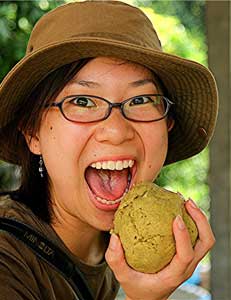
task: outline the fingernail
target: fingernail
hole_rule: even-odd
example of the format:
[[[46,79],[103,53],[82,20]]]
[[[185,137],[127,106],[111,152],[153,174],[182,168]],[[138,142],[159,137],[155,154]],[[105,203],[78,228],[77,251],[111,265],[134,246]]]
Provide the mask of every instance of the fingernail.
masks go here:
[[[110,240],[109,246],[110,250],[114,251],[115,250],[117,246],[117,242],[118,238],[115,234],[112,234]]]
[[[179,215],[177,215],[176,219],[178,227],[180,230],[184,230],[185,229],[185,225],[181,216]]]
[[[195,202],[190,198],[188,200],[192,208],[198,208]]]

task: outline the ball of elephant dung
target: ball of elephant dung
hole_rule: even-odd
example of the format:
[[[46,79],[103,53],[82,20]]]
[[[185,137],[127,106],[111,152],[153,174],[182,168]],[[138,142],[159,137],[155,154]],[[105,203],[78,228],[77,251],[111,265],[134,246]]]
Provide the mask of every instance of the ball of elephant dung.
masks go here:
[[[156,273],[166,266],[172,259],[176,251],[172,227],[173,221],[177,215],[181,215],[185,223],[190,235],[192,244],[194,247],[198,234],[197,228],[194,222],[187,212],[184,206],[184,199],[182,195],[178,193],[171,192],[150,182],[144,182],[136,185],[129,191],[123,199],[115,215],[114,222],[114,229],[111,231],[119,235],[124,250],[127,263],[135,270],[146,273]]]

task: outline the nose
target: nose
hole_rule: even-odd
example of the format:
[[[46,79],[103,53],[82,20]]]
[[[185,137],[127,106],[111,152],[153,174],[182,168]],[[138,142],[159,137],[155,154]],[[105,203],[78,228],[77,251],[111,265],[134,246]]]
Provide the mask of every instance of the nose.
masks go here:
[[[131,121],[128,120],[124,118],[119,108],[114,108],[111,112],[110,116],[105,120],[100,122],[97,126],[96,132],[95,135],[96,140],[99,142],[109,143],[115,145],[119,145],[125,142],[133,139],[135,135],[135,129]]]

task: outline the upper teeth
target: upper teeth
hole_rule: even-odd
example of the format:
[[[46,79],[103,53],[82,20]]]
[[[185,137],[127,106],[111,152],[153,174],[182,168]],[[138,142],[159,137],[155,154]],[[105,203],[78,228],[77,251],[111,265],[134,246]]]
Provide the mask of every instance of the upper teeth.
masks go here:
[[[132,167],[134,164],[134,160],[120,160],[116,161],[105,161],[92,163],[90,166],[93,168],[100,169],[117,170],[123,170],[125,168]]]

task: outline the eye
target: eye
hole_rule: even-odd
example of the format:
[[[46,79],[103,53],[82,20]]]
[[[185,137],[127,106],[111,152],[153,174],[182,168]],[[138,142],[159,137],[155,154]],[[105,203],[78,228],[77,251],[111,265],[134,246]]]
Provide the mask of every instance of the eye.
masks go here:
[[[93,99],[90,98],[86,96],[78,96],[69,101],[69,103],[71,103],[77,106],[82,107],[86,107],[90,108],[91,107],[95,107],[96,105],[93,100]]]
[[[138,96],[136,97],[135,97],[130,100],[130,104],[128,105],[132,106],[146,104],[152,102],[150,98],[151,97],[145,96]]]

